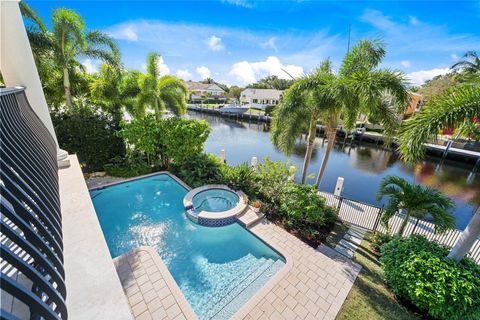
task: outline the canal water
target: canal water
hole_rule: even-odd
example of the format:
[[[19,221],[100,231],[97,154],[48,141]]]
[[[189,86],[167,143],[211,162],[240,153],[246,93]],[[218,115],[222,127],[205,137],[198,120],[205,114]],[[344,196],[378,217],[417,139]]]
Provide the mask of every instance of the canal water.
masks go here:
[[[452,198],[456,204],[454,212],[456,219],[457,228],[464,229],[473,213],[480,204],[480,174],[472,175],[472,165],[446,161],[439,167],[439,158],[427,158],[413,166],[400,161],[398,155],[393,152],[371,144],[364,143],[347,145],[338,144],[330,157],[320,190],[333,193],[338,176],[344,177],[344,187],[342,195],[348,198],[379,206],[383,204],[375,199],[381,179],[389,175],[394,175],[402,177],[410,181],[427,185],[438,189]],[[252,156],[256,156],[260,160],[265,157],[278,161],[285,161],[289,160],[298,168],[297,179],[300,175],[306,147],[305,141],[300,142],[298,146],[291,155],[287,156],[275,148],[270,141],[268,129],[264,123],[240,121],[188,110],[188,117],[196,119],[205,119],[209,124],[212,130],[205,146],[206,152],[218,155],[221,149],[225,150],[227,163],[233,165],[249,162]],[[322,138],[316,138],[312,159],[308,172],[317,175],[324,149],[322,145]],[[314,183],[314,179],[310,179],[309,183]]]

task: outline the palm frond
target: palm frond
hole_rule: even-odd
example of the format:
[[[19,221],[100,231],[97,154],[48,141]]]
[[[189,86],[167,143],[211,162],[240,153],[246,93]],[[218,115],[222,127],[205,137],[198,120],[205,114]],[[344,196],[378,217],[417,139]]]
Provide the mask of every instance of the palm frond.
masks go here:
[[[20,1],[19,3],[20,11],[23,17],[28,19],[32,21],[37,28],[43,33],[47,33],[47,29],[45,25],[40,17],[25,1]]]

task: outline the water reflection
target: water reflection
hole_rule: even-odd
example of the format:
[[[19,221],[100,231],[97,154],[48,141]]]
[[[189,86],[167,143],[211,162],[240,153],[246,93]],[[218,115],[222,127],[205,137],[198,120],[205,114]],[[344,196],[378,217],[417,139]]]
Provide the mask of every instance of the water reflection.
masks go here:
[[[439,166],[440,159],[434,158],[427,158],[413,166],[400,161],[397,154],[371,144],[352,145],[342,143],[337,145],[331,154],[326,172],[320,189],[329,192],[333,192],[337,178],[341,176],[345,178],[343,196],[376,205],[383,205],[375,198],[381,179],[388,175],[397,175],[411,181],[434,187],[449,195],[456,203],[455,214],[458,228],[464,228],[478,205],[480,205],[480,177],[471,173],[473,166],[456,162],[445,161]],[[218,154],[221,149],[225,149],[227,162],[231,164],[238,164],[249,161],[253,155],[260,159],[267,156],[274,160],[286,161],[290,160],[300,169],[302,165],[306,147],[305,137],[299,138],[295,148],[289,157],[278,150],[271,144],[266,124],[255,121],[245,122],[194,112],[188,112],[188,117],[207,120],[212,130],[205,147],[207,152]],[[323,152],[322,138],[316,138],[311,164],[307,173],[317,174]],[[314,179],[308,181],[313,183]]]

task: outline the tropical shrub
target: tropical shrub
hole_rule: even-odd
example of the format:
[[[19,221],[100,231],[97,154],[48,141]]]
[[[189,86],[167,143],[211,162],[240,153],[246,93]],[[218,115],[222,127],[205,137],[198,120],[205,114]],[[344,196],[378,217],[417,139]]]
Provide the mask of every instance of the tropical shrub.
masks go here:
[[[285,219],[285,225],[288,229],[295,230],[305,239],[311,241],[316,241],[320,233],[312,230],[318,231],[332,224],[335,220],[335,208],[325,205],[325,199],[318,196],[316,188],[311,185],[289,183],[285,188],[282,195],[280,210]]]
[[[280,203],[282,194],[284,189],[287,185],[294,174],[296,169],[292,167],[290,162],[273,161],[266,157],[263,162],[259,163],[256,169],[255,180],[256,188],[258,191],[258,196],[262,198],[265,201],[278,206]]]
[[[105,164],[109,163],[110,159],[118,156],[123,157],[125,154],[125,146],[121,138],[117,137],[115,133],[118,130],[117,123],[109,114],[99,111],[94,111],[88,107],[80,106],[68,111],[52,112],[52,120],[60,147],[70,153],[76,153],[83,168],[87,172],[102,170]]]
[[[173,172],[186,183],[190,186],[194,188],[207,184],[217,184],[221,177],[221,166],[223,166],[220,159],[211,154],[201,153],[197,153],[185,158],[182,162],[173,164]]]
[[[396,237],[381,247],[382,256],[380,260],[383,267],[386,281],[396,295],[407,300],[433,318],[449,320],[462,319],[467,320],[480,319],[480,267],[472,261],[467,259],[457,262],[447,258],[448,250],[434,242],[430,242],[422,236],[414,235],[407,239]]]
[[[392,236],[388,234],[383,234],[377,231],[376,231],[371,234],[370,239],[370,246],[373,251],[378,254],[380,253],[380,249],[382,245],[389,242],[392,238]]]
[[[131,152],[125,157],[116,157],[110,160],[109,164],[104,165],[104,169],[108,176],[128,178],[147,174],[152,172],[152,168],[147,164],[142,155],[135,152]]]
[[[244,163],[236,166],[222,165],[220,170],[221,174],[219,183],[224,184],[231,188],[235,190],[241,190],[251,197],[254,197],[257,192],[255,185],[255,173],[247,163]]]
[[[153,166],[159,166],[169,170],[172,161],[181,163],[189,156],[202,152],[204,144],[210,132],[207,121],[178,118],[156,119],[152,114],[145,117],[132,120],[131,123],[122,123],[122,130],[117,134],[125,139],[130,148],[145,155],[149,164]]]

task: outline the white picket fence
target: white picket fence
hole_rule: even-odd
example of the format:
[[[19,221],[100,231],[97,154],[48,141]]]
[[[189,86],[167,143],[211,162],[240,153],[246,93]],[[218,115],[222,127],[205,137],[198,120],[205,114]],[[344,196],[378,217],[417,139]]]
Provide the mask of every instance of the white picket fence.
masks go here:
[[[337,208],[338,217],[343,221],[350,224],[361,227],[370,231],[378,231],[385,234],[389,231],[392,234],[397,233],[403,220],[404,215],[398,213],[390,219],[388,225],[390,226],[388,231],[380,222],[383,211],[381,208],[343,197],[339,197],[327,192],[319,192],[319,195],[325,198],[328,205]],[[402,236],[407,237],[413,234],[423,235],[428,239],[434,241],[444,246],[453,247],[463,232],[457,229],[452,229],[442,233],[436,233],[434,223],[423,220],[414,218],[410,218]],[[480,239],[477,239],[469,252],[469,257],[474,260],[477,264],[480,264]]]

